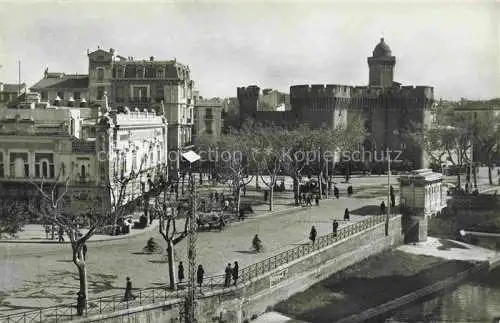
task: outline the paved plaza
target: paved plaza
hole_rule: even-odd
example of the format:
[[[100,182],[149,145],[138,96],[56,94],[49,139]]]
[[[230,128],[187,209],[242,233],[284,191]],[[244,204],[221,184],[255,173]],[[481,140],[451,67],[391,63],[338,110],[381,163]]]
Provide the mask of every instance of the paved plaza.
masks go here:
[[[303,243],[307,243],[310,229],[314,224],[320,236],[331,233],[333,219],[340,220],[340,229],[348,224],[342,220],[345,207],[351,211],[351,223],[359,221],[368,216],[378,216],[378,207],[381,201],[386,199],[387,189],[387,177],[372,176],[351,179],[355,192],[354,196],[348,198],[345,193],[348,184],[338,184],[342,197],[338,200],[334,199],[322,200],[319,207],[301,207],[293,212],[280,212],[266,216],[267,205],[263,204],[254,207],[258,216],[249,218],[242,222],[233,223],[222,232],[199,232],[197,244],[197,262],[203,265],[207,276],[222,274],[227,263],[239,261],[240,269]],[[79,285],[76,267],[72,262],[71,247],[67,244],[7,243],[1,243],[0,251],[0,312],[7,314],[27,310],[56,305],[75,301]],[[132,235],[120,240],[107,240],[88,244],[87,266],[90,298],[120,294],[124,291],[126,275],[131,277],[134,288],[143,288],[164,285],[168,282],[168,271],[165,254],[145,254],[141,251],[149,238],[153,237],[164,247],[163,239],[155,229],[141,234]],[[183,261],[187,268],[187,238],[175,247],[177,261]],[[265,247],[265,252],[261,253],[250,252],[252,238],[257,232]],[[290,208],[291,196],[276,196],[276,209]],[[397,190],[397,178],[393,176],[391,183]]]

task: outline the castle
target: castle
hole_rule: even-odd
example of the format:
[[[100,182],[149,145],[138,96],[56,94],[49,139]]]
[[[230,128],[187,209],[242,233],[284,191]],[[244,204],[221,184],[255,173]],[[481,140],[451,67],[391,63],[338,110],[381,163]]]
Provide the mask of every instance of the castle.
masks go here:
[[[237,93],[240,109],[240,120],[252,118],[259,122],[270,122],[280,125],[290,127],[300,124],[308,124],[312,127],[319,127],[324,125],[334,127],[341,123],[348,122],[357,116],[362,117],[367,131],[369,135],[363,144],[364,151],[381,152],[387,149],[402,151],[400,158],[410,168],[421,168],[426,166],[427,162],[422,147],[404,137],[405,132],[412,122],[418,124],[431,124],[431,110],[434,100],[434,91],[432,86],[403,86],[399,83],[394,81],[394,71],[396,60],[389,47],[382,38],[367,61],[369,68],[369,86],[356,86],[329,84],[325,85],[294,85],[290,87],[290,97],[291,111],[258,111],[257,107],[260,93],[260,87],[254,85],[238,88]]]

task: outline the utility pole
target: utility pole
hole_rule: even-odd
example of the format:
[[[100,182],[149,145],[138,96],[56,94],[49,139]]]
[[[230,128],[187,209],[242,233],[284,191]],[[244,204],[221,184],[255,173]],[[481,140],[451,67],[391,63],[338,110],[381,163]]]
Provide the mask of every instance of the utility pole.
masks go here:
[[[385,225],[385,235],[388,236],[389,234],[389,221],[391,206],[390,194],[390,190],[391,184],[390,186],[391,180],[391,160],[390,151],[391,150],[387,149],[388,170],[388,181],[387,202],[388,200],[387,207],[387,211]]]
[[[189,281],[188,292],[186,296],[185,309],[185,323],[196,323],[195,310],[196,305],[195,300],[196,278],[196,251],[197,229],[196,215],[197,205],[196,186],[192,170],[192,164],[200,159],[200,156],[192,151],[189,151],[181,156],[190,162],[189,174],[191,189],[191,210],[188,221],[189,221],[188,250],[189,272],[188,270],[189,278],[188,276]]]

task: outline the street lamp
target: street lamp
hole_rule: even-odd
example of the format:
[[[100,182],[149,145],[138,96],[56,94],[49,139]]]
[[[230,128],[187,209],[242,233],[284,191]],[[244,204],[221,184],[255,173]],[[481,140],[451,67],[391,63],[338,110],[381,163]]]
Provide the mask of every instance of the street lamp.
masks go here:
[[[195,299],[196,277],[196,238],[197,233],[196,220],[196,188],[192,171],[192,164],[200,159],[201,157],[193,151],[189,151],[182,154],[182,157],[188,161],[190,165],[190,180],[191,188],[192,208],[189,220],[188,250],[189,270],[189,282],[188,291],[186,299],[186,322],[192,323],[196,323],[195,314]]]
[[[390,195],[391,169],[391,160],[390,151],[387,147],[387,151],[388,169],[388,183],[387,202],[388,200],[387,207],[387,211],[385,225],[385,235],[388,236],[389,234],[389,220],[391,205]]]

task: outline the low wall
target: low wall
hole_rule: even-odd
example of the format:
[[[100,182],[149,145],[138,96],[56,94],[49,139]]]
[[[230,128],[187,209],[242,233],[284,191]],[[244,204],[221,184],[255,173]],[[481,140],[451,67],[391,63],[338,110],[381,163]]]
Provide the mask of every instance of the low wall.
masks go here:
[[[268,308],[289,297],[308,288],[314,284],[360,261],[383,251],[390,249],[403,243],[402,217],[398,215],[391,218],[389,224],[389,235],[385,237],[385,223],[383,222],[295,260],[264,274],[252,278],[240,286],[230,288],[223,291],[208,292],[197,300],[197,313],[198,323],[214,322],[241,323],[265,312]],[[176,302],[156,304],[101,316],[83,319],[79,322],[104,322],[108,323],[129,322],[182,322],[182,318],[179,313],[182,305],[182,300]]]

